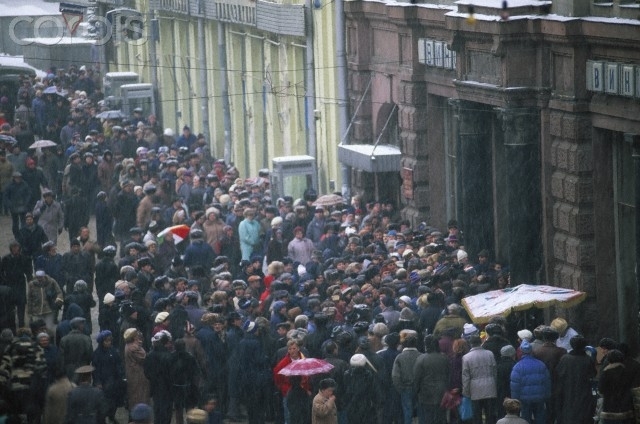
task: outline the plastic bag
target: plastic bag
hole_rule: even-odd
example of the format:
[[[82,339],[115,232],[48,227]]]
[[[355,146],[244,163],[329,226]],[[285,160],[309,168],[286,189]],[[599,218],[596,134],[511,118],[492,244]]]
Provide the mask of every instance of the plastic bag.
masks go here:
[[[473,415],[472,406],[472,402],[470,398],[463,395],[460,404],[458,407],[459,419],[463,421],[470,420]]]

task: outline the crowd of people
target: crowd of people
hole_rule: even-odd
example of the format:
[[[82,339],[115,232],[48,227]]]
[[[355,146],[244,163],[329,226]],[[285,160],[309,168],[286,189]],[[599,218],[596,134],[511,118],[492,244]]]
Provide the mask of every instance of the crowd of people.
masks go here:
[[[151,422],[148,405],[153,405],[153,423],[183,423],[191,411],[204,411],[206,423],[248,419],[248,423],[411,423],[416,415],[421,423],[496,423],[518,423],[517,414],[529,423],[581,424],[593,421],[598,390],[603,399],[599,414],[603,422],[628,423],[633,417],[632,388],[640,386],[640,368],[623,345],[609,339],[589,343],[560,317],[547,325],[497,316],[485,326],[474,326],[461,304],[465,296],[511,285],[507,268],[494,261],[486,249],[471,257],[464,248],[464,236],[456,221],[450,219],[446,231],[402,220],[393,202],[364,201],[358,196],[337,205],[317,205],[318,192],[308,187],[301,198],[271,196],[268,169],[251,178],[241,178],[237,168],[211,156],[205,137],[184,126],[180,137],[137,110],[129,120],[100,120],[95,117],[100,105],[80,89],[62,102],[68,113],[45,114],[45,127],[33,121],[3,124],[0,133],[10,154],[0,150],[0,179],[4,211],[11,214],[14,240],[0,263],[0,372],[1,412],[9,421],[23,414],[29,423],[116,423],[116,408],[127,407],[131,422]],[[32,110],[36,110],[38,83],[67,89],[88,78],[79,72],[54,72],[43,81],[29,81],[23,87],[35,86]],[[283,369],[304,358],[321,358],[334,368],[319,375],[284,377]],[[27,148],[37,138],[53,139],[57,145],[39,151]],[[68,233],[70,250],[58,253],[58,236]],[[459,403],[471,403],[471,413],[457,409]],[[95,238],[88,225],[92,213],[95,217]],[[96,309],[99,329],[91,326]]]

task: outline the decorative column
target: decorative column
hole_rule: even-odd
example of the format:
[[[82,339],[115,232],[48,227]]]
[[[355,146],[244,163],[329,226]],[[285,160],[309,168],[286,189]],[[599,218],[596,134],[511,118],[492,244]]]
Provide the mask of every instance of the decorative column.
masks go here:
[[[497,195],[504,197],[502,205],[506,210],[502,215],[507,220],[499,225],[506,225],[507,231],[506,237],[500,237],[504,242],[500,249],[510,268],[511,278],[515,284],[536,282],[536,274],[541,265],[541,202],[539,128],[540,119],[539,110],[532,108],[495,108],[503,138],[503,156],[500,166],[496,165],[496,172],[504,172],[504,189]]]

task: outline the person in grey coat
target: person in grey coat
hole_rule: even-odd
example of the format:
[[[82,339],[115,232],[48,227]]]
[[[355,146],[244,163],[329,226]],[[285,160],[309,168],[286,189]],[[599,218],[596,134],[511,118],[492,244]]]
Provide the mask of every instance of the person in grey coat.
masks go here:
[[[54,199],[54,195],[52,191],[48,189],[44,189],[42,195],[42,199],[38,200],[33,210],[33,215],[39,225],[43,228],[48,240],[53,242],[55,246],[57,243],[57,238],[64,228],[64,215],[62,205]]]
[[[395,359],[392,370],[392,379],[393,385],[400,395],[404,423],[409,424],[412,422],[413,412],[415,401],[414,378],[414,366],[418,358],[421,354],[417,349],[417,333],[412,330],[404,330],[400,335],[403,350]]]
[[[441,400],[448,387],[450,379],[450,374],[449,359],[439,351],[439,339],[431,335],[427,335],[424,340],[425,350],[427,352],[423,354],[418,358],[414,367],[414,385],[417,395],[420,423],[442,424],[446,424],[446,411],[440,407]]]
[[[470,352],[463,356],[462,367],[463,396],[469,397],[472,401],[473,419],[473,424],[483,424],[483,411],[486,418],[486,423],[494,423],[496,420],[497,378],[496,361],[492,352],[482,347],[482,342],[479,336],[475,335],[470,337],[469,342],[471,346]]]

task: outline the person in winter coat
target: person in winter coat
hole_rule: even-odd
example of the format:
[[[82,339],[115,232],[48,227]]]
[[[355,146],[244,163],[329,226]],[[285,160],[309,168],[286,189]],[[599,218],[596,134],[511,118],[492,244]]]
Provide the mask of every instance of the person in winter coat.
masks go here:
[[[255,220],[255,209],[248,208],[243,211],[244,220],[239,224],[238,231],[238,235],[240,242],[242,260],[250,260],[251,256],[254,251],[258,251],[255,253],[260,253],[260,235],[261,227],[259,222]]]
[[[302,377],[298,376],[291,376],[289,379],[291,383],[291,388],[286,397],[286,401],[289,414],[289,423],[307,424],[311,424],[311,420],[312,400],[310,392],[302,386]]]
[[[48,184],[42,170],[36,166],[36,161],[32,158],[27,158],[26,162],[26,167],[22,173],[23,178],[25,182],[29,186],[31,194],[29,198],[29,202],[27,205],[27,210],[32,210],[37,200],[41,199],[41,187],[48,187]]]
[[[170,366],[168,370],[172,384],[171,394],[175,411],[175,420],[177,424],[183,424],[185,410],[189,410],[197,406],[199,397],[198,390],[196,383],[200,377],[201,372],[195,359],[190,353],[186,351],[186,346],[183,339],[177,339],[174,344],[175,351],[171,353],[170,360]]]
[[[83,280],[77,280],[73,286],[73,292],[67,294],[65,298],[65,309],[70,304],[76,304],[82,308],[84,315],[83,315],[86,320],[86,328],[89,335],[92,331],[91,316],[91,308],[97,306],[93,298],[93,294],[89,292],[87,283]]]
[[[67,406],[67,414],[66,423],[71,424],[101,424],[105,422],[106,412],[107,407],[103,391],[92,385],[92,373],[95,368],[87,364],[86,366],[78,367],[75,372],[78,384],[69,394]]]
[[[284,400],[283,405],[284,405],[285,421],[286,423],[294,422],[289,419],[289,413],[287,396],[292,387],[293,382],[287,377],[280,374],[278,372],[296,360],[304,359],[305,357],[300,348],[301,343],[299,340],[291,338],[287,343],[287,354],[276,365],[273,370],[273,378],[276,386]],[[310,384],[307,377],[296,383],[306,391],[310,391]]]
[[[288,250],[288,255],[294,262],[298,262],[302,264],[306,264],[310,262],[314,247],[313,242],[304,236],[304,230],[301,226],[294,228],[294,239],[290,241],[287,248]]]
[[[511,394],[512,398],[520,400],[522,405],[521,410],[522,417],[530,423],[535,424],[546,424],[545,402],[551,395],[551,379],[549,371],[544,363],[532,356],[532,347],[526,340],[521,343],[520,348],[523,355],[521,359],[513,368],[511,374]]]
[[[152,341],[153,346],[144,363],[144,374],[149,381],[151,392],[151,397],[153,398],[154,420],[155,424],[170,424],[173,406],[172,397],[172,388],[173,384],[169,371],[171,368],[171,353],[169,349],[172,339],[171,334],[166,331],[161,331],[153,336]]]
[[[95,266],[95,285],[99,303],[99,310],[102,311],[105,296],[109,293],[113,293],[115,284],[120,278],[119,269],[114,260],[116,254],[116,250],[115,246],[110,245],[102,248],[102,256]]]
[[[481,346],[482,342],[480,336],[474,335],[469,338],[471,349],[467,354],[463,356],[462,365],[462,394],[472,400],[473,418],[473,424],[479,424],[483,423],[483,413],[486,418],[486,423],[492,423],[496,421],[495,410],[495,405],[497,393],[496,374],[496,364],[494,356],[490,351],[485,349]]]
[[[47,390],[45,398],[45,405],[43,417],[43,424],[65,424],[68,396],[74,386],[66,374],[63,369],[56,369],[54,376],[55,381]]]
[[[44,189],[42,193],[42,199],[37,202],[33,210],[33,215],[37,222],[43,229],[48,239],[56,244],[58,235],[63,231],[64,225],[64,215],[62,205],[54,199],[54,195],[52,191],[48,189]]]
[[[95,214],[97,242],[99,246],[106,246],[111,244],[115,245],[115,239],[113,235],[113,225],[114,221],[113,214],[107,203],[107,192],[101,191],[96,194]]]
[[[47,273],[46,274],[61,284],[64,280],[62,272],[62,255],[58,253],[57,248],[53,242],[49,241],[42,246],[43,253],[35,259],[33,268],[43,270]]]
[[[196,333],[196,337],[199,341],[203,349],[206,360],[206,369],[205,390],[209,393],[215,393],[218,397],[221,410],[226,413],[227,363],[229,355],[224,328],[225,320],[222,316],[212,313],[205,313],[201,319],[201,327]]]
[[[28,423],[35,423],[41,412],[39,398],[44,396],[46,381],[46,362],[41,349],[31,337],[31,331],[27,328],[19,328],[15,337],[5,349],[3,355],[0,359],[0,383],[1,397],[6,400],[11,414],[26,414]]]
[[[206,242],[213,248],[216,255],[221,255],[221,241],[224,236],[224,230],[225,224],[220,218],[220,212],[217,208],[211,207],[205,211],[206,220],[202,225],[205,234]]]
[[[605,366],[601,373],[598,384],[598,390],[603,397],[602,410],[600,413],[600,419],[603,424],[630,424],[634,422],[634,412],[633,399],[631,391],[632,381],[633,376],[628,371],[623,363],[624,359],[624,355],[619,350],[613,349],[607,355],[608,365]]]
[[[27,282],[32,279],[33,269],[31,259],[22,253],[20,244],[16,241],[12,241],[9,245],[9,253],[2,258],[0,269],[0,278],[4,285],[8,286],[11,290],[16,302],[16,307],[18,314],[18,327],[24,327],[25,323],[25,312],[27,300]]]
[[[558,380],[557,392],[559,396],[556,403],[558,414],[558,424],[588,424],[593,422],[594,408],[595,404],[592,392],[591,380],[596,374],[595,362],[585,351],[587,340],[581,336],[575,336],[570,340],[572,351],[561,358],[556,369]]]
[[[99,327],[100,331],[110,330],[113,336],[114,335],[112,343],[115,348],[120,352],[123,351],[119,348],[125,343],[118,337],[120,334],[120,329],[119,322],[120,316],[118,308],[115,303],[115,297],[112,293],[107,293],[102,300],[103,306],[99,312],[98,319]]]
[[[94,385],[102,390],[104,394],[106,403],[106,417],[115,422],[115,415],[117,407],[123,405],[124,395],[123,390],[125,386],[124,378],[125,376],[123,362],[117,349],[113,345],[113,336],[110,330],[100,331],[96,339],[98,346],[93,353],[92,364],[94,368],[93,375],[93,381]]]
[[[392,370],[392,381],[395,388],[400,394],[404,423],[409,424],[412,422],[415,396],[416,394],[414,386],[414,375],[415,377],[414,366],[418,358],[421,354],[417,349],[417,334],[414,330],[404,336],[402,342],[403,350],[395,359]]]
[[[440,407],[440,403],[445,392],[448,388],[450,377],[449,360],[445,355],[440,353],[438,339],[431,335],[427,335],[424,341],[426,353],[422,354],[417,360],[414,367],[414,386],[418,401],[418,410],[420,417],[420,422],[436,424],[446,424],[446,419],[445,410]]]
[[[63,281],[59,283],[64,285],[65,292],[69,294],[73,291],[73,287],[78,280],[88,281],[93,279],[93,268],[91,258],[87,252],[82,250],[81,247],[80,241],[74,238],[70,244],[70,251],[65,253],[62,257],[62,273]]]
[[[519,400],[509,398],[505,398],[500,406],[506,411],[506,415],[502,419],[498,420],[496,424],[528,424],[528,422],[520,417],[521,408],[521,404]]]
[[[149,381],[144,373],[144,365],[147,354],[142,345],[142,339],[141,334],[136,328],[130,328],[125,331],[123,340],[125,344],[124,353],[125,374],[127,381],[127,403],[130,408],[140,403],[150,404],[150,390]]]
[[[33,319],[42,319],[45,321],[47,328],[52,334],[55,333],[55,326],[54,322],[59,309],[63,304],[63,296],[62,291],[56,281],[45,274],[44,270],[38,270],[35,274],[35,279],[29,282],[28,286],[27,311],[28,315]]]
[[[350,369],[346,372],[344,377],[345,383],[345,403],[347,406],[347,418],[349,424],[367,424],[376,422],[376,405],[379,405],[381,401],[381,392],[375,374],[377,372],[363,354],[358,353],[352,356],[350,360]]]
[[[59,355],[58,364],[63,367],[67,371],[67,375],[72,378],[76,369],[82,366],[90,364],[93,354],[91,338],[85,332],[85,318],[81,317],[77,317],[71,320],[72,331],[61,339],[59,345]]]
[[[512,345],[506,345],[501,348],[500,352],[501,356],[497,363],[497,397],[498,401],[497,408],[497,416],[500,417],[504,415],[505,411],[500,400],[511,397],[511,392],[510,388],[511,380],[511,373],[515,364],[516,350]]]
[[[48,240],[43,228],[35,222],[34,218],[31,212],[28,212],[25,216],[25,224],[19,231],[18,240],[22,247],[23,253],[33,259],[36,258],[42,254],[42,247]]]
[[[84,312],[80,306],[74,303],[70,303],[63,313],[62,315],[62,319],[57,326],[56,330],[55,339],[55,344],[59,345],[61,339],[72,331],[71,321],[75,318],[84,316]],[[90,333],[86,334],[90,336]]]
[[[26,224],[25,217],[26,213],[30,211],[29,205],[31,194],[31,190],[28,184],[23,180],[21,172],[15,171],[12,175],[12,180],[6,187],[3,194],[3,205],[10,211],[12,219],[12,231],[15,238],[19,239],[19,229]]]
[[[336,402],[336,397],[334,393],[336,387],[336,383],[333,379],[329,378],[320,381],[318,394],[314,397],[312,405],[312,424],[338,424]]]
[[[243,326],[245,334],[238,344],[236,352],[237,357],[234,364],[240,368],[235,370],[229,370],[232,374],[237,376],[240,396],[247,408],[249,424],[260,424],[264,423],[265,410],[267,401],[266,396],[266,389],[271,381],[271,371],[269,365],[269,360],[259,339],[261,328],[260,330],[254,321],[249,321]]]
[[[206,269],[210,268],[215,258],[215,253],[209,244],[207,244],[203,238],[204,234],[202,230],[198,229],[193,229],[190,233],[191,242],[185,251],[184,258],[184,266],[192,268],[198,265]]]

